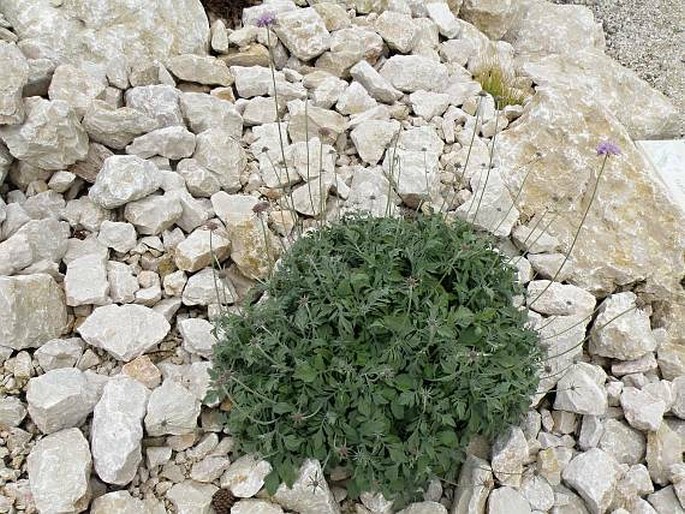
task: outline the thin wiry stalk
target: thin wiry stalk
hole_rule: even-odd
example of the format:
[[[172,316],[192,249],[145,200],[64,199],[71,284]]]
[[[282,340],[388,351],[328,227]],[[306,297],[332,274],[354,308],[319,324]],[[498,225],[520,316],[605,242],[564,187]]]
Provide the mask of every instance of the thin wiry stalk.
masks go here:
[[[304,104],[305,114],[305,118],[304,122],[305,126],[305,136],[306,158],[306,180],[310,202],[310,206],[313,212],[315,212],[314,202],[313,199],[311,185],[309,145],[309,127],[308,104],[308,98],[305,98]]]
[[[519,198],[522,193],[525,183],[529,175],[533,168],[528,168],[525,174],[522,182],[518,189],[516,194],[512,200],[511,204],[500,221],[496,226],[493,231],[495,234],[497,231],[505,221],[516,204]],[[522,168],[526,168],[530,164],[541,158],[537,153],[536,156],[523,165]]]
[[[273,256],[268,239],[267,229],[266,224],[263,218],[260,213],[260,215],[258,215],[263,234],[265,249],[267,255],[267,259],[269,263],[269,275],[271,275],[275,264]]]
[[[481,106],[483,97],[481,95],[478,101],[475,118],[474,129],[472,133],[470,142],[465,162],[461,172],[461,174],[455,186],[455,191],[452,196],[452,200],[456,197],[458,184],[462,181],[464,177],[469,163],[472,150],[476,135],[478,131],[478,125],[479,119],[481,115]],[[441,213],[447,202],[445,197],[442,205],[439,212]],[[452,201],[448,202],[451,204]]]
[[[558,354],[549,356],[542,360],[544,361],[563,356],[580,347],[587,341],[592,337],[588,335],[584,337],[581,341],[572,347]],[[599,327],[595,327],[596,330],[601,330],[607,326],[616,319],[638,308],[635,305],[627,309],[626,309],[613,317],[605,323]]]
[[[598,173],[590,200],[585,210],[568,251],[565,255],[561,265],[547,285],[528,305],[529,307],[539,300],[541,296],[545,293],[556,279],[569,258],[578,239],[580,233],[590,209],[594,202],[599,185],[600,180],[605,169],[609,155],[607,153],[604,157],[599,173]]]
[[[323,178],[323,139],[321,136],[319,139],[319,172],[318,177],[319,193],[320,197],[319,200],[321,213],[320,224],[321,229],[326,223],[326,202],[324,198],[324,193]],[[336,185],[337,188],[337,182]]]
[[[267,44],[269,55],[269,66],[271,73],[272,83],[274,91],[274,100],[276,112],[277,128],[279,139],[279,145],[283,162],[283,165],[288,183],[289,185],[291,182],[285,151],[284,137],[282,131],[282,119],[280,113],[278,91],[276,81],[275,59],[273,53],[273,49],[271,39],[271,27],[266,27],[267,39]],[[296,221],[295,226],[297,234],[300,237],[302,230]]]
[[[392,196],[392,192],[394,177],[394,173],[395,165],[397,157],[397,149],[401,130],[396,134],[395,139],[393,145],[390,160],[390,169],[388,175],[388,189],[386,205],[385,213],[385,217],[390,217],[390,204]]]
[[[491,171],[493,164],[497,134],[498,122],[499,118],[497,109],[495,109],[495,132],[492,139],[489,151],[489,159],[487,167],[485,181],[481,191],[473,218],[473,223],[476,223],[478,213],[482,203],[482,201],[486,191]],[[473,203],[472,202],[467,211],[465,220],[467,220]]]

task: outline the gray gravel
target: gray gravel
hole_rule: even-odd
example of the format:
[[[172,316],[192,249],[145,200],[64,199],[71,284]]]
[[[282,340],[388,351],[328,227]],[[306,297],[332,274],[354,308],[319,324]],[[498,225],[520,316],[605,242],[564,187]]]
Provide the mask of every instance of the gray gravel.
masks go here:
[[[553,3],[585,5],[592,10],[597,21],[602,22],[607,42],[607,53],[623,65],[635,71],[639,76],[669,97],[681,112],[680,133],[685,138],[685,0],[552,0]]]

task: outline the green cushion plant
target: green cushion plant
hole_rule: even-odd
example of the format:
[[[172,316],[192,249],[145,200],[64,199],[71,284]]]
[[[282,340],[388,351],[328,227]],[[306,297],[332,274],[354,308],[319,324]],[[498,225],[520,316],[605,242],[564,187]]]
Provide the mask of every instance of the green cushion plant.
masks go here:
[[[349,469],[348,494],[354,498],[364,491],[380,491],[399,505],[414,498],[433,476],[454,480],[464,456],[464,448],[475,434],[492,438],[522,417],[537,386],[540,356],[535,333],[525,327],[526,313],[514,306],[513,297],[522,292],[515,280],[515,273],[493,249],[493,240],[459,220],[447,222],[440,216],[418,216],[411,218],[373,218],[355,214],[300,238],[283,258],[270,280],[257,292],[267,292],[257,303],[258,294],[244,304],[242,315],[226,314],[217,324],[218,344],[215,349],[210,400],[231,402],[226,422],[240,452],[253,453],[269,460],[274,469],[265,482],[270,493],[282,482],[291,485],[304,458],[319,458],[326,472],[339,465]]]

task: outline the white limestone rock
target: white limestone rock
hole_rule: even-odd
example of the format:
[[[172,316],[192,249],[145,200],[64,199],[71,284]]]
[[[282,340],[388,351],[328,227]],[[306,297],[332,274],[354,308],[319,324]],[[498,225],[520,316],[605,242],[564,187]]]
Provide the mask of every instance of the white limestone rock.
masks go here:
[[[200,133],[211,128],[221,129],[229,135],[235,138],[242,138],[242,118],[231,102],[204,93],[186,92],[182,92],[180,98],[180,103],[182,114],[190,129],[196,134]]]
[[[274,103],[273,99],[266,97],[256,97],[249,100],[245,101],[245,107],[242,113],[244,122],[246,126],[251,126],[277,122],[278,116],[274,107]]]
[[[401,53],[408,53],[413,49],[416,33],[416,29],[414,21],[410,15],[405,14],[394,11],[387,10],[382,12],[375,22],[375,28],[378,33],[386,42],[391,49],[399,51]]]
[[[125,376],[119,376],[109,380],[105,386],[101,397],[94,410],[91,428],[91,448],[95,470],[101,480],[109,484],[126,485],[132,480],[142,459],[141,444],[143,433],[142,421],[145,415],[149,391],[146,387],[136,380]]]
[[[51,101],[38,97],[24,98],[24,106],[26,113],[26,120],[21,125],[0,125],[0,135],[12,156],[33,166],[46,170],[62,170],[74,163],[85,158],[88,152],[88,136],[71,107],[66,102],[59,100]]]
[[[528,444],[522,430],[517,427],[511,427],[509,430],[496,439],[492,449],[492,469],[495,476],[502,485],[506,485],[518,488],[520,486],[523,469],[523,464],[528,460]]]
[[[137,236],[135,228],[132,224],[124,222],[116,222],[105,220],[100,226],[99,232],[97,238],[100,243],[120,253],[126,253],[135,247],[137,242]]]
[[[61,100],[70,105],[80,121],[89,108],[92,101],[102,95],[108,85],[105,73],[97,68],[85,66],[81,68],[70,64],[62,64],[56,67],[48,90],[49,100]]]
[[[531,508],[529,504],[520,492],[513,488],[504,486],[493,490],[490,494],[488,502],[488,514],[531,514]]]
[[[399,122],[395,120],[388,121],[382,120],[368,120],[360,123],[351,131],[350,137],[361,159],[372,166],[375,166],[381,159],[383,155],[395,136],[399,133],[401,127]]]
[[[317,137],[326,144],[334,144],[338,137],[346,131],[347,125],[345,118],[335,111],[312,106],[308,106],[305,110],[305,103],[300,100],[294,100],[288,103],[288,111],[290,116],[290,120],[288,126],[288,134],[293,142],[312,140],[313,138]]]
[[[600,514],[606,511],[611,503],[619,476],[619,466],[613,457],[601,450],[594,448],[573,458],[562,472],[563,480],[582,496],[593,514]]]
[[[651,480],[658,485],[665,486],[671,482],[672,475],[671,470],[683,464],[683,443],[679,434],[671,429],[666,423],[662,423],[657,431],[649,431],[647,435],[647,442],[645,458]]]
[[[4,241],[0,243],[0,274],[10,275],[23,270],[23,274],[30,273],[32,265],[43,262],[58,263],[65,255],[67,248],[67,240],[69,236],[69,228],[67,224],[52,218],[31,220],[22,225],[19,229]]]
[[[126,220],[135,226],[137,231],[141,234],[150,235],[158,235],[170,228],[183,216],[184,211],[178,196],[173,191],[160,195],[151,195],[139,200],[127,203],[123,213]]]
[[[410,505],[398,512],[398,514],[447,514],[447,509],[441,504],[435,501],[425,501],[419,502],[410,504]]]
[[[195,152],[193,158],[201,165],[213,173],[223,189],[230,193],[238,191],[241,187],[240,177],[247,163],[246,155],[239,141],[223,130],[211,128],[197,135]]]
[[[172,86],[163,84],[158,85],[140,86],[127,90],[125,94],[125,98],[126,106],[133,108],[143,113],[156,120],[158,127],[166,127],[184,124],[179,101],[180,96],[180,92]]]
[[[387,176],[391,177],[397,193],[406,205],[412,208],[418,208],[419,205],[436,197],[439,184],[439,154],[427,150],[421,151],[390,147],[386,151],[382,166]]]
[[[87,510],[91,498],[90,479],[92,461],[87,440],[77,428],[70,428],[47,436],[37,442],[27,458],[27,467],[32,497],[38,512],[82,512]]]
[[[562,316],[573,315],[583,315],[588,316],[593,313],[595,307],[596,301],[595,297],[590,293],[576,286],[562,284],[545,280],[534,280],[528,284],[526,301],[529,308],[537,312],[548,315],[558,315]]]
[[[348,83],[345,81],[334,76],[329,76],[318,84],[314,89],[312,93],[312,105],[326,109],[330,108],[338,102],[340,96],[348,87]]]
[[[395,213],[400,200],[390,186],[389,182],[380,166],[371,168],[363,167],[356,167],[352,176],[352,181],[348,198],[343,207],[343,212],[354,212],[356,211],[367,212],[374,216],[383,216],[387,214],[391,215]]]
[[[451,11],[447,2],[439,1],[437,2],[430,2],[425,5],[429,18],[437,25],[439,32],[449,40],[458,36],[461,31],[461,28],[454,13]]]
[[[19,350],[26,348],[37,347],[50,340],[60,336],[67,329],[67,315],[64,297],[61,288],[52,277],[46,274],[35,274],[31,275],[10,277],[0,276],[0,345]]]
[[[27,412],[26,408],[20,399],[14,396],[10,396],[6,397],[0,398],[0,426],[11,427],[18,427],[25,417]]]
[[[209,513],[212,497],[218,488],[213,485],[200,483],[193,480],[187,480],[173,485],[166,494],[166,496],[176,509],[177,514],[188,514]]]
[[[606,374],[601,367],[587,363],[580,362],[572,365],[557,383],[557,393],[554,404],[555,409],[579,414],[601,416],[606,413],[608,406],[607,392],[604,386],[606,379]]]
[[[316,64],[317,68],[328,71],[340,77],[346,76],[352,67],[361,61],[375,62],[383,54],[385,46],[382,37],[370,28],[353,26],[349,28],[337,30],[331,34],[330,49],[317,59]]]
[[[479,227],[489,231],[499,237],[507,237],[510,233],[519,216],[519,212],[513,203],[513,199],[503,180],[500,171],[494,168],[489,174],[485,173],[474,174],[471,179],[471,186],[474,193],[469,199],[457,208],[456,215],[467,220]]]
[[[299,471],[298,476],[291,489],[282,483],[271,499],[285,509],[293,510],[302,514],[339,514],[340,510],[325,480],[319,462],[308,458],[302,465]],[[318,478],[320,483],[318,488],[314,491],[309,483]]]
[[[335,160],[337,155],[334,149],[331,145],[323,143],[318,137],[314,137],[307,142],[296,142],[286,147],[284,152],[287,165],[288,165],[290,172],[297,172],[303,181],[308,181],[324,173],[332,174],[335,169]]]
[[[639,464],[642,460],[645,454],[646,444],[645,437],[638,431],[632,428],[626,424],[616,419],[606,419],[603,424],[603,431],[598,443],[598,447],[614,457],[619,463],[631,465]]]
[[[484,460],[472,455],[468,455],[460,471],[458,482],[452,506],[451,505],[450,514],[459,514],[484,513],[488,497],[494,485],[494,479],[489,464]]]
[[[589,353],[622,360],[630,360],[637,359],[655,350],[657,345],[651,329],[649,316],[643,310],[636,308],[637,296],[631,292],[625,292],[611,295],[599,307],[597,317],[593,325],[589,347]]]
[[[312,8],[304,8],[278,14],[278,23],[274,25],[273,29],[279,39],[288,50],[300,60],[307,61],[320,55],[330,47],[330,35],[323,20],[316,10]]]
[[[1,0],[0,9],[17,34],[30,41],[31,51],[33,59],[49,59],[54,63],[69,62],[73,64],[94,63],[105,66],[113,59],[131,63],[163,61],[171,54],[196,53],[206,53],[208,47],[209,27],[205,11],[200,3],[189,0],[180,0],[172,5],[151,4],[143,0],[134,0],[119,4],[113,4],[107,0],[93,0],[86,4],[58,3],[46,3],[41,0],[27,0],[19,5],[12,1]]]
[[[527,257],[536,274],[541,278],[552,280],[559,282],[564,282],[568,280],[573,273],[573,264],[571,259],[564,254],[558,253],[550,254],[530,254]]]
[[[125,304],[134,302],[135,294],[139,289],[139,284],[130,266],[120,262],[114,261],[108,261],[107,266],[108,280],[110,288],[109,295],[113,302]]]
[[[78,337],[66,339],[54,339],[47,342],[37,349],[33,355],[45,373],[54,369],[73,367],[79,359],[83,353],[84,347],[83,341]]]
[[[178,126],[172,126],[154,130],[148,133],[135,138],[131,144],[126,147],[126,152],[140,157],[146,159],[158,155],[173,160],[179,160],[190,156],[194,153],[195,147],[195,135],[184,127]]]
[[[28,405],[28,410],[32,420],[43,433],[49,434],[80,425],[92,411],[98,399],[97,392],[81,370],[73,368],[62,368],[53,370],[29,380],[26,394]]]
[[[516,3],[512,0],[464,0],[459,12],[461,18],[466,21],[474,25],[488,37],[493,40],[497,40],[501,39],[511,25],[514,17]]]
[[[68,306],[90,305],[88,304],[102,305],[108,302],[109,285],[106,266],[107,260],[98,254],[89,254],[72,260],[67,266],[67,271],[64,280],[64,288],[66,296],[66,302]]]
[[[663,400],[654,396],[647,391],[638,389],[633,387],[624,387],[620,397],[620,403],[626,419],[631,426],[638,430],[657,431],[662,424],[663,416],[666,410],[666,405]]]
[[[194,272],[209,266],[213,260],[221,262],[227,258],[230,253],[230,242],[221,231],[212,231],[206,228],[202,227],[195,230],[185,239],[176,246],[174,253],[174,261],[179,270]]]
[[[126,490],[110,492],[98,497],[91,503],[90,514],[155,514],[157,513],[150,511],[142,500],[135,498]]]
[[[210,483],[218,479],[222,474],[230,465],[230,461],[227,457],[216,455],[209,455],[194,463],[190,472],[190,478],[198,482],[206,483]]]
[[[522,190],[518,200],[539,218],[544,212],[551,197],[568,198],[571,203],[565,210],[576,214],[571,218],[553,218],[548,229],[567,249],[573,239],[586,206],[578,203],[583,193],[593,187],[601,161],[595,147],[606,137],[610,126],[613,140],[621,148],[622,156],[610,159],[594,200],[573,250],[574,271],[572,282],[588,291],[605,296],[619,287],[637,280],[645,280],[647,289],[680,295],[682,290],[676,270],[682,257],[670,237],[680,238],[679,228],[683,223],[683,213],[668,197],[656,179],[650,164],[634,144],[625,128],[618,122],[604,101],[604,89],[580,94],[569,87],[539,87],[524,109],[524,114],[497,138],[498,153],[508,156],[501,164],[510,191]],[[560,137],[572,140],[580,133],[588,135],[563,152],[550,152]],[[537,162],[523,183],[530,161],[535,158]],[[546,131],[551,123],[558,129],[554,137]],[[563,74],[567,77],[576,76],[565,67]],[[643,98],[641,94],[631,92],[630,98]],[[622,99],[623,105],[630,109],[630,100]],[[541,169],[554,170],[549,173],[537,173]],[[536,151],[542,152],[539,160],[534,156]],[[632,188],[622,187],[627,183],[636,185]],[[650,107],[651,113],[664,112]],[[636,237],[637,228],[644,237]],[[604,69],[601,64],[592,69]],[[617,77],[611,73],[613,84]]]
[[[685,420],[685,377],[676,377],[672,382],[673,400],[673,404],[671,408],[672,412],[678,417]]]
[[[525,476],[521,485],[520,492],[529,504],[531,509],[545,512],[551,509],[554,504],[554,492],[548,481],[539,475]]]
[[[113,209],[147,196],[158,189],[162,182],[162,175],[155,164],[136,156],[115,155],[106,159],[101,170],[98,174],[94,183],[89,192],[89,197],[97,204],[107,209]]]
[[[400,98],[402,94],[392,83],[377,71],[367,62],[362,60],[350,68],[350,73],[353,79],[363,86],[374,99],[382,102],[391,104]]]
[[[190,54],[184,54],[171,57],[167,62],[167,66],[170,72],[179,79],[185,81],[208,85],[229,86],[233,83],[233,78],[224,62],[214,57]]]
[[[24,55],[17,45],[9,42],[0,41],[0,68],[4,70],[0,80],[0,124],[18,124],[23,122],[25,115],[24,104],[22,100],[22,90],[28,81],[29,73],[29,66]]]
[[[232,66],[231,71],[235,77],[235,87],[238,94],[241,98],[250,98],[260,96],[272,95],[272,77],[270,69],[265,66]],[[280,72],[277,72],[277,80],[281,76]]]
[[[195,197],[207,198],[220,191],[221,185],[215,175],[194,159],[184,159],[177,164],[176,172],[183,177],[188,191]]]
[[[208,359],[212,357],[213,352],[213,348],[217,342],[216,338],[213,334],[213,325],[208,321],[201,318],[189,318],[177,322],[178,329],[183,339],[183,348],[191,354],[195,354]]]
[[[173,380],[166,379],[161,386],[152,391],[149,397],[147,412],[144,421],[147,434],[154,437],[168,434],[175,435],[187,434],[195,430],[200,412],[200,401],[190,391]]]
[[[212,268],[206,268],[189,277],[182,294],[182,301],[184,305],[191,306],[199,305],[204,306],[215,304],[234,303],[236,299],[236,294],[233,285],[227,277],[218,277]]]
[[[248,278],[254,280],[265,279],[270,273],[279,256],[282,249],[277,238],[270,229],[264,227],[262,223],[266,224],[266,220],[261,221],[254,217],[248,220],[239,223],[229,228],[228,233],[232,245],[231,252],[231,258],[236,264],[243,275]],[[302,196],[307,195],[306,202],[299,207],[305,210],[314,203],[312,211],[316,209],[318,202],[309,202],[308,191],[299,193]],[[330,186],[330,181],[327,186],[324,182],[324,195]],[[312,186],[314,195],[319,188]]]
[[[232,514],[283,514],[283,509],[279,506],[263,500],[249,499],[244,499],[237,502],[232,508]],[[325,4],[316,4],[319,5],[327,5]]]
[[[336,105],[336,110],[344,115],[359,114],[374,108],[379,104],[372,98],[364,87],[359,82],[353,81],[339,96]]]
[[[137,137],[157,128],[159,123],[152,117],[141,111],[128,107],[117,108],[101,100],[94,100],[90,105],[83,118],[83,126],[91,140],[97,142],[114,149],[123,149]]]
[[[264,460],[259,460],[250,455],[244,455],[233,462],[221,477],[220,484],[222,488],[228,488],[237,498],[249,498],[257,494],[263,487],[266,476],[271,472],[272,468],[270,464]]]
[[[444,93],[438,93],[421,90],[410,93],[409,97],[414,113],[428,121],[435,117],[444,114],[450,103],[450,96]]]
[[[409,93],[421,90],[430,91],[441,92],[447,87],[449,74],[446,66],[439,62],[429,60],[422,56],[414,55],[408,56],[396,55],[389,58],[383,66],[380,71],[381,76],[387,80],[394,88]]]
[[[649,505],[653,506],[653,510],[642,510],[647,514],[657,514],[664,513],[681,514],[685,513],[685,510],[680,503],[672,485],[669,485],[648,496]]]
[[[170,325],[162,315],[157,313],[150,308],[138,305],[109,305],[96,308],[93,312],[77,330],[86,342],[96,347],[103,348],[119,360],[127,362],[144,353],[163,340],[170,330]]]

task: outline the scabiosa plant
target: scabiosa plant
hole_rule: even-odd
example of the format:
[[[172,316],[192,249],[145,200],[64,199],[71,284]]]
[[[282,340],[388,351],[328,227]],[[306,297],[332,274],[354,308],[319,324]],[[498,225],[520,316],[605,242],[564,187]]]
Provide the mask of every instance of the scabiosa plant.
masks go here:
[[[291,485],[304,458],[318,458],[326,472],[340,465],[349,469],[348,494],[355,499],[362,491],[379,491],[399,504],[414,498],[433,476],[454,481],[467,444],[475,434],[493,437],[520,420],[537,388],[538,351],[536,334],[525,328],[526,312],[513,306],[513,297],[523,291],[515,280],[515,273],[492,248],[493,241],[460,220],[448,223],[440,216],[416,216],[412,218],[373,218],[353,214],[304,236],[295,243],[265,286],[267,294],[258,302],[245,305],[242,315],[228,314],[218,322],[217,332],[221,338],[214,355],[211,399],[231,406],[225,421],[240,451],[265,457],[274,467],[265,484],[272,493],[281,481]]]

